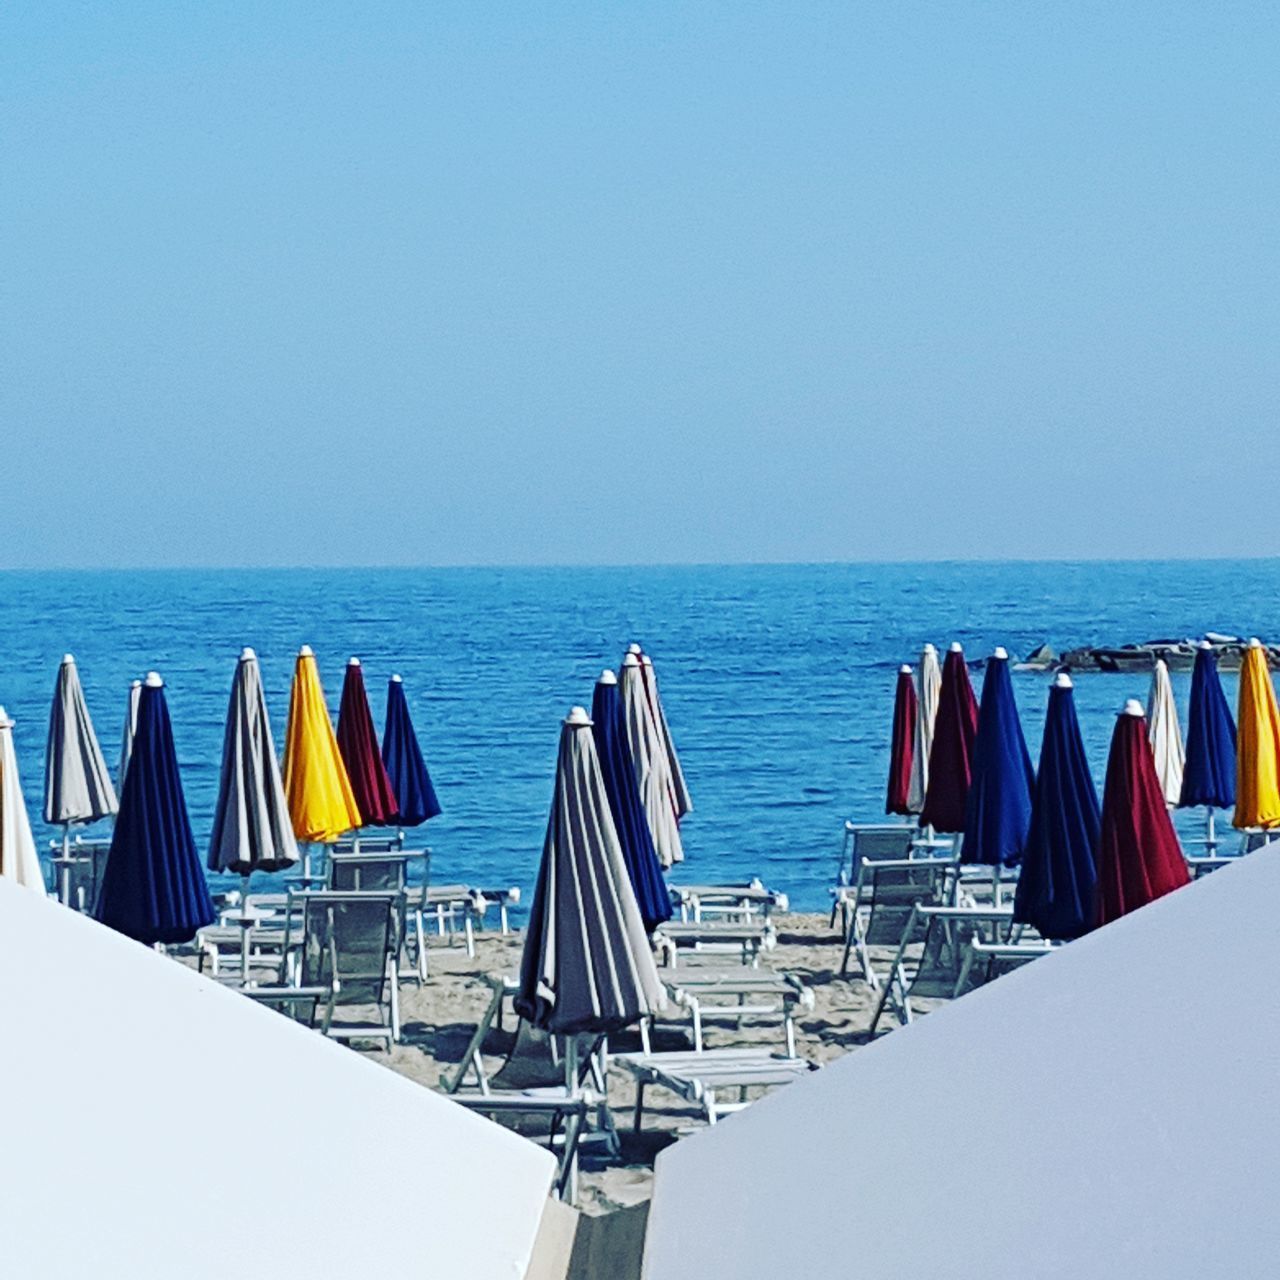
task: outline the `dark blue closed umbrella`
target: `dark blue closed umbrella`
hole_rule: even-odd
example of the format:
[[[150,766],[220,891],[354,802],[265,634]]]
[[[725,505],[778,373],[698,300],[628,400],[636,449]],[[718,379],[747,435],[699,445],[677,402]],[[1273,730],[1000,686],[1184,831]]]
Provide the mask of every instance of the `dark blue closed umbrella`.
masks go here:
[[[1216,659],[1211,645],[1205,641],[1197,652],[1192,678],[1185,764],[1179,807],[1206,807],[1209,811],[1209,832],[1212,841],[1212,810],[1219,808],[1226,809],[1234,806],[1236,797],[1236,727],[1221,685]]]
[[[1034,927],[1046,938],[1065,941],[1089,931],[1095,921],[1096,873],[1095,853],[1100,835],[1100,806],[1084,750],[1070,678],[1062,673],[1051,688],[1033,804],[1031,827],[1015,897],[1014,920]]]
[[[195,845],[182,788],[168,710],[160,677],[154,672],[148,675],[140,694],[137,727],[97,910],[98,920],[143,943],[176,943],[192,940],[198,929],[214,922],[215,913]]]
[[[606,671],[595,686],[591,714],[595,742],[608,801],[623,853],[623,857],[646,931],[651,932],[659,924],[671,918],[672,906],[639,792],[634,764],[630,756],[621,696],[614,672]]]
[[[399,808],[398,823],[407,826],[418,826],[442,812],[410,717],[401,677],[393,674],[388,685],[386,716],[381,747],[382,759],[393,788]]]
[[[998,648],[986,667],[974,748],[971,781],[967,797],[961,861],[997,867],[1016,865],[1022,858],[1030,826],[1034,774],[1018,716],[1006,652]]]

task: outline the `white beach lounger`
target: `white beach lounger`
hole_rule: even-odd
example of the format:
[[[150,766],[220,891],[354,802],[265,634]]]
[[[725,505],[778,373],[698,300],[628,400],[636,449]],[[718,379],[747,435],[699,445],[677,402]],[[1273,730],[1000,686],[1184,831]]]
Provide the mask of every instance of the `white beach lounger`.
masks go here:
[[[813,1064],[802,1058],[769,1054],[757,1049],[719,1049],[700,1052],[667,1052],[616,1056],[611,1061],[629,1071],[636,1080],[634,1127],[638,1133],[642,1124],[645,1090],[649,1085],[660,1085],[700,1108],[708,1124],[714,1125],[721,1116],[741,1110],[748,1105],[747,1091],[752,1089],[764,1091],[784,1085],[815,1068]],[[730,1101],[725,1093],[736,1095]]]
[[[669,889],[682,921],[700,922],[707,918],[721,918],[735,922],[749,922],[757,917],[768,920],[774,910],[785,912],[789,907],[789,901],[786,894],[766,889],[759,878],[740,884],[668,885]]]
[[[692,954],[713,955],[738,955],[741,963],[753,967],[757,964],[760,952],[776,946],[776,936],[771,924],[758,918],[749,922],[718,921],[712,922],[668,921],[658,926],[654,936],[667,964],[674,968]]]
[[[814,993],[793,975],[744,966],[693,968],[685,966],[663,980],[673,1004],[691,1014],[694,1052],[702,1052],[704,1048],[704,1021],[727,1019],[740,1027],[744,1020],[780,1020],[783,1028],[787,1057],[796,1057],[794,1018],[797,1009],[814,1009]]]
[[[426,888],[422,908],[425,917],[435,916],[438,936],[447,937],[452,941],[456,932],[456,919],[461,916],[463,939],[468,957],[475,957],[475,927],[482,915],[482,905],[478,891],[466,884],[451,884]]]

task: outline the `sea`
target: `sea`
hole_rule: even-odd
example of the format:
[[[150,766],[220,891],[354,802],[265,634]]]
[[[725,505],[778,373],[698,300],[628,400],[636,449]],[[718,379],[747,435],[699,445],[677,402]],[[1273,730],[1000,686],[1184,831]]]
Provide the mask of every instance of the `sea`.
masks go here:
[[[44,752],[50,705],[61,655],[75,654],[95,729],[114,770],[130,681],[156,669],[164,678],[190,818],[202,856],[210,834],[229,690],[239,651],[250,644],[260,657],[276,740],[282,742],[294,656],[302,643],[313,646],[335,721],[345,662],[359,655],[380,730],[387,678],[400,673],[444,814],[409,835],[409,848],[430,845],[434,880],[530,889],[536,876],[550,799],[561,718],[576,704],[589,707],[595,678],[637,640],[651,655],[695,808],[683,825],[687,859],[670,878],[701,883],[754,877],[788,894],[794,909],[822,910],[838,863],[844,822],[882,820],[896,669],[930,640],[941,650],[957,639],[974,661],[1001,644],[1017,657],[1046,641],[1056,648],[1199,636],[1207,631],[1280,640],[1280,561],[1169,561],[1151,562],[1019,562],[638,567],[76,571],[0,573],[0,701],[12,719],[24,792],[42,851],[61,835],[41,822]],[[1149,676],[1089,673],[1076,676],[1077,703],[1091,765],[1100,789],[1114,717],[1127,696],[1147,697]],[[1032,757],[1037,758],[1050,676],[1018,672],[1014,687]],[[1185,731],[1188,675],[1172,676]],[[1200,815],[1179,815],[1184,834],[1200,827]],[[1236,676],[1223,673],[1227,696],[1235,706]],[[106,822],[84,834],[110,833]]]

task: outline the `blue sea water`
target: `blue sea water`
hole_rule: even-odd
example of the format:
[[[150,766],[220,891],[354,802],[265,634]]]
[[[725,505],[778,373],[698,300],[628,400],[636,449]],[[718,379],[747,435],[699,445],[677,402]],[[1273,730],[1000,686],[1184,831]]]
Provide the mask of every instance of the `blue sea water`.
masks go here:
[[[1198,635],[1207,630],[1280,638],[1277,561],[972,563],[602,568],[0,572],[0,701],[13,719],[24,788],[42,846],[56,834],[40,822],[44,743],[57,666],[64,651],[75,653],[96,729],[114,769],[130,680],[154,668],[164,675],[191,818],[202,852],[212,822],[227,696],[238,653],[248,643],[260,656],[277,742],[282,740],[294,654],[303,642],[314,646],[334,716],[347,656],[361,656],[380,728],[387,676],[400,673],[445,813],[426,829],[438,881],[533,885],[550,798],[560,719],[573,704],[590,705],[593,681],[636,639],[651,653],[695,806],[684,827],[687,861],[675,877],[706,882],[757,874],[804,910],[824,907],[845,819],[876,820],[882,813],[895,668],[916,658],[922,643],[961,641],[972,659],[1003,643],[1016,656],[1047,640],[1057,648]],[[1115,713],[1127,695],[1146,699],[1148,677],[1088,674],[1076,678],[1080,718],[1099,787]],[[1033,758],[1037,757],[1049,677],[1017,673],[1014,685]],[[1173,676],[1184,725],[1189,676]],[[1223,675],[1234,706],[1236,677]]]

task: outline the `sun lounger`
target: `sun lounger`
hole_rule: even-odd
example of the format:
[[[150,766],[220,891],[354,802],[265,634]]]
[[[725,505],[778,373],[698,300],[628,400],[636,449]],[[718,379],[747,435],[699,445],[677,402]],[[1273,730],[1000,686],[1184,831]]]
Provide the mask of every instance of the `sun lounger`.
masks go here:
[[[313,890],[292,894],[283,950],[285,962],[294,980],[289,985],[305,988],[334,985],[336,1007],[373,1006],[377,1021],[330,1022],[326,1034],[344,1041],[367,1039],[383,1040],[388,1051],[400,1037],[398,959],[400,946],[398,918],[403,895],[393,892]],[[300,938],[293,923],[300,913],[302,926]]]
[[[917,903],[941,904],[948,898],[954,878],[955,863],[948,859],[910,859],[880,860],[864,859],[859,865],[854,885],[840,891],[842,898],[841,904],[847,923],[840,975],[848,976],[850,958],[856,955],[863,979],[875,990],[880,989],[880,979],[871,963],[870,946],[895,947],[901,943]]]
[[[691,1014],[694,1051],[701,1052],[704,1047],[704,1020],[728,1019],[740,1027],[744,1019],[779,1019],[783,1026],[787,1057],[796,1057],[794,1018],[797,1008],[812,1010],[814,1006],[814,994],[795,976],[759,968],[736,966],[728,968],[681,968],[663,981],[673,1003]]]
[[[655,940],[665,957],[665,962],[673,968],[692,954],[713,955],[736,954],[742,963],[754,967],[762,950],[773,948],[776,942],[776,936],[769,922],[757,919],[747,922],[720,921],[702,922],[666,921],[655,932]]]
[[[719,1049],[701,1052],[669,1052],[618,1055],[611,1060],[632,1074],[636,1082],[634,1127],[637,1132],[641,1129],[646,1086],[659,1085],[700,1108],[708,1124],[715,1124],[721,1116],[740,1110],[749,1104],[746,1091],[772,1089],[786,1084],[813,1069],[814,1065],[802,1058],[776,1055],[753,1049]]]
[[[833,897],[830,925],[834,926],[837,913],[845,909],[841,891],[855,884],[863,861],[893,861],[906,860],[912,856],[912,844],[918,833],[916,827],[902,823],[857,823],[845,821],[842,844],[836,870],[835,882],[829,891]],[[847,932],[848,918],[842,915],[843,930]]]
[[[681,920],[699,922],[707,918],[721,918],[735,922],[749,922],[757,917],[767,921],[774,910],[785,912],[790,905],[785,894],[766,889],[759,879],[740,884],[669,885],[669,890],[680,913]]]
[[[430,887],[426,891],[422,909],[424,917],[429,918],[434,915],[439,936],[453,938],[456,931],[455,921],[460,914],[467,957],[475,957],[474,928],[482,913],[478,891],[463,883]]]
[[[50,841],[51,856],[50,861],[54,871],[55,886],[54,890],[60,901],[78,911],[88,914],[94,913],[111,840],[97,839],[87,840],[78,835],[70,844],[64,858],[62,841]]]
[[[1018,927],[1013,924],[1012,908],[931,905],[917,903],[903,929],[902,938],[869,1030],[873,1035],[881,1017],[890,1005],[903,1025],[913,1020],[911,998],[955,998],[974,985],[977,975],[966,961],[971,940],[999,944],[1016,941]],[[908,957],[908,949],[921,942],[921,952],[914,962]]]

